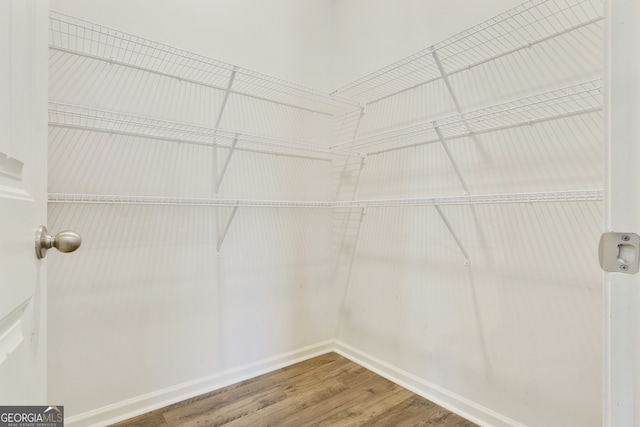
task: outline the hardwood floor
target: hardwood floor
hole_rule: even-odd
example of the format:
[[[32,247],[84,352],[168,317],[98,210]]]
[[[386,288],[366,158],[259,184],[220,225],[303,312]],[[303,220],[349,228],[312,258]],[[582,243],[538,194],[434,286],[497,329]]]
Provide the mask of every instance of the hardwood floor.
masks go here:
[[[288,427],[327,426],[336,427],[359,426],[442,426],[471,427],[476,425],[395,384],[335,353],[329,353],[324,355],[184,401],[114,425],[120,427],[222,426],[227,427]]]

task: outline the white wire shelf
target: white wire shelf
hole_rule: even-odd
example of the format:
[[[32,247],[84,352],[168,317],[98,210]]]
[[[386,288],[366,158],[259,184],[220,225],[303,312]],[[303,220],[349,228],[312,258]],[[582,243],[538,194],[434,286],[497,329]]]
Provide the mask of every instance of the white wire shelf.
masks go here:
[[[338,89],[334,93],[368,103],[372,103],[408,90],[424,85],[442,78],[434,53],[436,53],[448,76],[532,46],[561,35],[596,23],[604,19],[604,0],[531,0],[428,48],[422,50]]]
[[[597,79],[543,93],[428,122],[405,128],[397,129],[331,146],[303,143],[198,126],[55,102],[49,102],[49,126],[72,128],[203,145],[229,147],[237,140],[236,149],[241,150],[328,159],[333,155],[348,155],[360,157],[439,141],[436,127],[446,139],[470,135],[469,126],[475,134],[545,121],[603,109],[603,79]]]
[[[216,60],[97,24],[51,10],[49,17],[50,23],[50,49],[105,61],[222,90],[226,90],[233,81],[230,93],[247,96],[325,114],[334,114],[361,106],[358,102],[340,95],[330,94],[321,91]]]
[[[426,122],[406,128],[397,129],[332,146],[336,150],[344,150],[353,149],[370,155],[439,141],[438,131],[447,139],[498,130],[517,126],[528,125],[603,109],[603,83],[601,78],[523,98],[436,120]]]
[[[565,202],[603,201],[603,190],[595,189],[585,190],[544,192],[497,194],[449,197],[423,198],[401,199],[374,200],[342,201],[335,202],[334,208],[359,208],[382,207],[425,206],[464,205],[497,204],[532,203]]]
[[[168,205],[203,206],[248,207],[301,208],[336,208],[357,209],[379,207],[464,205],[497,204],[534,203],[569,202],[599,202],[603,200],[603,190],[597,189],[545,192],[499,194],[450,197],[347,201],[296,201],[274,200],[221,199],[199,198],[188,198],[144,196],[108,195],[49,193],[48,203],[83,204]]]
[[[174,205],[197,206],[244,207],[266,207],[289,208],[330,208],[334,207],[334,202],[314,201],[261,200],[235,199],[193,198],[146,196],[111,195],[77,194],[50,193],[48,197],[49,203],[86,204],[146,205]]]
[[[55,127],[62,127],[149,138],[160,140],[201,145],[225,147],[229,148],[233,145],[236,150],[253,151],[314,158],[329,159],[333,154],[342,155],[359,155],[357,153],[320,145],[239,133],[226,130],[214,129],[195,125],[173,122],[74,105],[54,102],[49,102],[49,125]]]

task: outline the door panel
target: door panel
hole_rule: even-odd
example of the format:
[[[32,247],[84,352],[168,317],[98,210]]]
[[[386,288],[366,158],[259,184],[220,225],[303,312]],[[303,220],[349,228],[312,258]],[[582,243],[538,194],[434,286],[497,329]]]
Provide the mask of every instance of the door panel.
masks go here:
[[[46,404],[46,285],[45,262],[36,260],[34,245],[35,230],[39,224],[46,224],[47,99],[47,28],[48,2],[40,0],[3,0],[0,4],[0,244],[0,405],[17,404],[29,405]]]

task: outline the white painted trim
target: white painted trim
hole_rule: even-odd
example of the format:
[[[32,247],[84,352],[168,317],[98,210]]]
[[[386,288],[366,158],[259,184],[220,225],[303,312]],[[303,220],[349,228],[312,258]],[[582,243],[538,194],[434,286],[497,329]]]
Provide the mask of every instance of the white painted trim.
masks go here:
[[[64,419],[67,426],[102,426],[115,423],[209,392],[333,351],[407,389],[481,426],[492,427],[527,427],[522,424],[417,376],[394,366],[341,341],[329,340],[322,342],[215,374],[190,381],[80,414]]]
[[[335,352],[376,373],[401,386],[481,426],[502,427],[527,427],[522,424],[437,385],[396,367],[349,345],[340,341],[336,341],[333,347]]]
[[[73,416],[65,419],[65,425],[72,426],[102,426],[122,421],[211,391],[285,367],[329,352],[333,351],[333,340],[328,340],[305,347],[215,374],[190,381],[90,411]]]
[[[640,123],[638,119],[640,112],[640,25],[640,3],[636,0],[608,0],[606,4],[605,83],[605,209],[604,232],[612,231],[640,233],[640,171],[637,166],[640,161]],[[604,276],[603,345],[603,416],[602,425],[606,427],[624,427],[640,425],[640,306],[640,275],[617,272],[605,272]]]

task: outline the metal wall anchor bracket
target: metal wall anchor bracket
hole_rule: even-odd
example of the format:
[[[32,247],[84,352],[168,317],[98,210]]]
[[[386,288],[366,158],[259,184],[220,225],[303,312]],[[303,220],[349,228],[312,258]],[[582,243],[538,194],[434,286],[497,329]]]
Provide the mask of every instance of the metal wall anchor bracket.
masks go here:
[[[608,232],[601,235],[599,246],[599,260],[601,268],[605,271],[630,274],[634,274],[638,272],[640,268],[640,235],[633,233]]]

